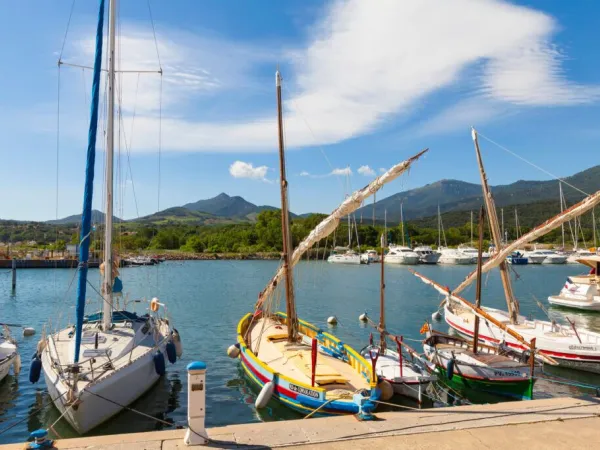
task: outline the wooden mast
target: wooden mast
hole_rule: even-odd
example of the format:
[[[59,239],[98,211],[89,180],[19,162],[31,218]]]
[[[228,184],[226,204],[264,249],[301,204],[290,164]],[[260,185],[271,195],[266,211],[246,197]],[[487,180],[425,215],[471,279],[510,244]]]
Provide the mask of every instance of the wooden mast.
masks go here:
[[[494,203],[488,183],[486,174],[484,168],[478,142],[476,129],[472,128],[472,140],[473,138],[481,179],[484,199],[488,215],[492,237],[498,252],[502,249],[502,238]],[[511,324],[516,324],[518,319],[519,305],[514,296],[506,261],[502,261],[499,266]]]
[[[276,71],[276,78],[277,108],[278,114],[278,131],[281,193],[281,210],[282,232],[283,256],[283,264],[285,275],[286,305],[288,334],[288,342],[295,342],[297,337],[298,323],[295,306],[293,279],[293,268],[290,262],[291,258],[292,246],[289,225],[288,192],[288,185],[286,177],[284,146],[283,119],[281,87],[281,76],[279,71]]]
[[[385,230],[381,237],[381,259],[380,263],[381,267],[380,284],[380,319],[378,327],[380,331],[380,352],[385,353],[386,347],[385,324],[385,293],[384,264],[386,241],[386,232]]]
[[[476,308],[480,309],[481,305],[481,288],[482,280],[481,280],[483,260],[482,256],[483,250],[483,239],[484,229],[485,211],[483,206],[481,206],[479,214],[479,222],[478,231],[479,235],[478,240],[478,248],[477,271],[476,291],[475,304]],[[479,330],[480,320],[479,316],[475,315],[473,345],[473,353],[477,353],[478,349]]]

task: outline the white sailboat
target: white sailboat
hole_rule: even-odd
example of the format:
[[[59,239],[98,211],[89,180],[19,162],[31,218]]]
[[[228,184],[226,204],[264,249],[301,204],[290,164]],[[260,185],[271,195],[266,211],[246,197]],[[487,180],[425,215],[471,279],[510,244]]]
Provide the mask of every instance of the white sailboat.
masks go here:
[[[80,240],[78,297],[76,313],[76,324],[49,335],[40,341],[30,376],[42,368],[50,396],[63,417],[79,433],[85,433],[116,414],[143,394],[165,373],[165,353],[173,363],[181,352],[177,335],[166,316],[158,313],[162,305],[155,297],[150,304],[151,314],[138,315],[134,312],[116,309],[114,301],[121,295],[122,283],[118,276],[118,261],[112,250],[114,129],[116,0],[109,0],[109,19],[107,89],[108,102],[106,143],[105,228],[104,262],[101,267],[102,279],[102,311],[85,317],[87,274],[90,240],[94,166],[102,53],[102,34],[104,18],[104,0],[101,0],[97,28],[91,114],[87,157],[86,178]]]
[[[558,324],[554,321],[530,320],[519,314],[518,303],[512,294],[510,280],[506,290],[508,311],[485,307],[481,308],[492,320],[506,328],[505,332],[489,320],[480,324],[480,338],[488,342],[495,343],[505,342],[510,347],[524,352],[527,348],[510,334],[517,333],[530,342],[534,337],[540,354],[552,357],[559,365],[590,372],[600,373],[600,333],[577,327],[573,324],[567,325]],[[482,274],[502,265],[513,251],[559,227],[569,220],[589,211],[600,202],[600,190],[560,214],[550,219],[506,246],[500,247],[495,255],[482,266]],[[445,321],[459,333],[470,337],[474,336],[475,311],[464,303],[452,300],[455,294],[459,294],[476,279],[476,272],[471,272],[462,283],[453,290],[450,296],[447,291],[442,291],[446,295],[445,310]],[[473,129],[473,138],[480,165],[484,190],[484,198],[492,204],[487,209],[491,221],[495,216],[495,210],[485,174],[481,163],[476,131]],[[425,281],[430,284],[430,280]]]
[[[11,336],[8,326],[4,324],[0,324],[4,327],[3,333],[0,337],[0,383],[9,373],[12,366],[15,376],[19,374],[21,367],[21,361],[16,342]]]
[[[347,216],[348,234],[348,247],[335,247],[332,253],[327,260],[330,263],[342,264],[359,265],[364,262],[360,254],[356,252],[351,248],[352,236],[352,227],[350,215]]]
[[[439,264],[460,265],[470,264],[474,262],[472,256],[463,254],[456,249],[448,248],[445,236],[443,224],[439,204],[438,206],[438,246],[437,250],[440,254],[438,261]],[[444,239],[444,246],[442,246],[442,235]]]

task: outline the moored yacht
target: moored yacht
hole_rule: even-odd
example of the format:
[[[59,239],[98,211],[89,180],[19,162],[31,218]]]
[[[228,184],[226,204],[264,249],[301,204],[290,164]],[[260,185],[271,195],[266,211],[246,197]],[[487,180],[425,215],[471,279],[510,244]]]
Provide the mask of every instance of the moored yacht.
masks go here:
[[[470,246],[463,244],[462,244],[458,246],[457,251],[461,253],[466,256],[470,257],[471,261],[469,261],[473,264],[475,264],[477,260],[478,254],[477,250],[474,248]],[[483,261],[487,261],[490,257],[490,253],[486,252],[485,251],[482,255],[482,257]]]
[[[376,250],[372,249],[370,249],[361,254],[360,257],[361,263],[367,264],[380,262],[380,258]]]
[[[414,265],[419,263],[419,255],[408,247],[404,246],[400,246],[390,245],[389,251],[385,256],[385,263],[392,264]]]
[[[586,249],[580,249],[576,250],[567,257],[567,263],[572,264],[576,264],[580,262],[579,260],[581,259],[585,259],[587,258],[596,256],[596,253]]]
[[[558,295],[548,297],[548,302],[552,305],[584,310],[600,310],[600,294],[598,291],[598,283],[599,277],[598,272],[600,268],[600,257],[592,254],[591,256],[581,258],[577,262],[585,265],[591,268],[590,273],[581,275],[567,277],[565,284]]]
[[[419,264],[437,264],[440,258],[441,253],[435,251],[429,246],[418,246],[413,249],[415,253],[419,254]]]
[[[361,263],[361,259],[360,255],[353,250],[345,247],[335,247],[332,254],[329,256],[327,261],[331,263],[343,264],[360,265]]]
[[[438,261],[439,264],[459,265],[472,264],[473,262],[472,257],[460,252],[456,249],[446,248],[442,247],[439,250],[441,254]]]

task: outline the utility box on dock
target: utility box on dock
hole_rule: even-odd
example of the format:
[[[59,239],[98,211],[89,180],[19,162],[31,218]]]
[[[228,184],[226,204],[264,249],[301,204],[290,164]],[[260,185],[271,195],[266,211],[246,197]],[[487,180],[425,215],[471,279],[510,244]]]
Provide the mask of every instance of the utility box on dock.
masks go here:
[[[188,428],[184,439],[185,445],[206,445],[208,442],[208,437],[205,428],[206,398],[206,364],[202,362],[197,361],[191,363],[187,366],[188,376]]]

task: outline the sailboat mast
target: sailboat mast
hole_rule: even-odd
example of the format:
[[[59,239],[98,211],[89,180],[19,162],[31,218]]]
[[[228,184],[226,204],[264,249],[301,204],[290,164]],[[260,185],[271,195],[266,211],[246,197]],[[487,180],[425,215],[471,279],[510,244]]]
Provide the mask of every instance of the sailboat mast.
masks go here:
[[[381,267],[380,282],[380,319],[379,323],[380,337],[380,352],[385,353],[386,348],[385,325],[385,291],[384,264],[386,241],[386,237],[387,239],[385,228],[384,232],[381,237],[381,259],[380,263]]]
[[[479,235],[478,240],[478,248],[477,271],[475,306],[479,309],[481,306],[481,294],[482,280],[481,280],[483,260],[482,256],[483,250],[483,241],[484,227],[485,211],[483,206],[481,206],[479,214],[479,220],[478,231]],[[473,353],[477,353],[478,349],[479,330],[480,320],[479,316],[475,314],[473,346]]]
[[[592,211],[592,217],[593,235],[594,243],[595,253],[598,253],[597,244],[596,224],[595,213],[595,208],[593,208]]]
[[[113,173],[114,151],[114,117],[115,81],[115,62],[116,0],[109,0],[108,74],[108,80],[107,84],[108,94],[107,126],[106,149],[106,184],[105,229],[104,269],[103,292],[104,297],[103,308],[103,329],[107,330],[111,327],[112,317],[113,257],[112,250],[113,214]]]
[[[473,211],[470,211],[470,221],[471,235],[470,242],[471,248],[473,245]]]
[[[374,193],[373,196],[373,206],[372,217],[373,227],[375,227],[375,221],[376,203],[376,193]]]
[[[286,177],[284,146],[283,123],[282,98],[281,91],[281,76],[279,71],[276,71],[276,78],[277,110],[278,112],[278,134],[279,150],[281,198],[282,231],[283,253],[283,263],[285,274],[286,304],[288,336],[288,342],[295,342],[297,337],[298,323],[295,306],[293,282],[293,269],[291,263],[291,259],[292,245],[289,226],[288,193],[288,185]]]
[[[478,165],[479,167],[484,199],[488,215],[492,237],[498,252],[502,249],[502,239],[496,211],[484,168],[477,138],[477,132],[473,127],[472,132],[472,137],[475,147]],[[509,314],[511,323],[513,324],[517,323],[519,309],[519,305],[514,296],[506,261],[503,261],[499,266]]]
[[[562,183],[559,179],[559,188],[560,206],[560,210],[562,214],[564,210],[563,205]],[[565,233],[564,222],[561,226],[562,242],[562,248],[564,251],[565,247]]]
[[[441,246],[441,220],[440,207],[438,203],[437,213],[438,211],[438,251]]]
[[[403,203],[401,200],[400,211],[401,228],[402,236],[402,245],[405,246],[405,233],[404,229],[403,212]]]
[[[519,237],[519,229],[518,214],[516,206],[515,208],[515,227],[516,239],[520,238]]]
[[[507,241],[506,238],[504,222],[504,211],[502,207],[501,210],[501,225],[502,238],[505,242]]]
[[[81,341],[85,310],[88,264],[90,241],[94,175],[96,142],[97,138],[98,111],[102,57],[104,10],[105,2],[101,0],[98,17],[92,89],[91,101],[90,120],[88,135],[87,160],[86,164],[84,194],[80,232],[79,257],[79,265],[76,312],[74,363],[79,363]]]

